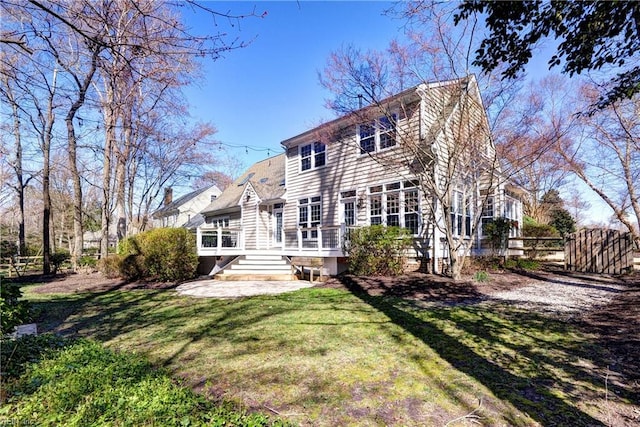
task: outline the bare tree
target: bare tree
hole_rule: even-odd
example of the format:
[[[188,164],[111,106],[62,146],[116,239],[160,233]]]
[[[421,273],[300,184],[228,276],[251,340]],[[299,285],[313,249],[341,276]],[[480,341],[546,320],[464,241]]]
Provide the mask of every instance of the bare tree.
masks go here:
[[[403,165],[411,166],[405,179],[417,180],[426,199],[422,205],[427,214],[424,220],[424,235],[438,241],[442,238],[446,243],[450,265],[446,269],[456,279],[460,278],[464,263],[478,237],[483,209],[497,191],[503,191],[512,170],[499,157],[491,135],[492,121],[486,118],[484,101],[480,97],[481,88],[491,80],[491,76],[480,82],[469,74],[476,22],[470,21],[453,30],[450,6],[419,2],[403,4],[398,12],[408,20],[407,34],[410,41],[407,45],[394,41],[386,52],[362,52],[355,48],[348,47],[332,54],[321,77],[321,83],[337,96],[327,104],[337,112],[352,117],[355,124],[363,124],[375,117],[384,116],[389,123],[397,123],[399,117],[407,117],[415,113],[415,105],[401,103],[402,90],[420,83],[419,90],[424,90],[428,106],[422,114],[429,118],[425,135],[418,135],[413,131],[398,131],[396,136],[401,153],[398,158],[370,153],[383,169],[403,171]],[[514,86],[510,85],[489,91],[492,100],[497,101],[491,106],[498,115],[502,106],[497,102],[511,99],[508,93]],[[401,105],[399,114],[394,114],[398,101]],[[393,103],[384,101],[390,96]]]
[[[636,245],[640,245],[640,233],[637,228],[640,221],[640,97],[636,96],[630,99],[614,102],[606,108],[593,115],[580,115],[581,137],[568,146],[564,147],[559,151],[573,173],[601,198],[613,211],[615,216],[633,236]],[[598,88],[592,85],[585,85],[582,89],[581,94],[587,102],[595,102],[601,95]]]
[[[495,139],[499,157],[508,161],[504,166],[510,170],[509,174],[516,183],[528,191],[523,196],[525,214],[542,223],[546,214],[540,202],[543,195],[549,191],[561,188],[565,183],[570,172],[566,167],[564,160],[555,148],[570,145],[577,125],[577,119],[574,113],[575,100],[573,94],[576,88],[568,79],[558,76],[548,76],[538,81],[530,82],[519,98],[512,101],[510,105],[502,111],[500,123],[495,126],[493,134]]]
[[[23,157],[24,151],[22,137],[21,121],[22,113],[20,106],[21,101],[19,93],[15,88],[16,80],[13,70],[5,69],[0,80],[0,94],[10,106],[11,128],[4,131],[13,135],[14,139],[13,149],[14,157],[10,163],[15,175],[15,183],[13,187],[17,195],[19,212],[18,239],[18,250],[21,255],[26,255],[25,224],[25,190],[34,175],[32,174],[25,178],[25,173],[23,165]]]
[[[83,186],[100,186],[103,191],[102,214],[102,254],[106,253],[111,212],[115,205],[122,236],[126,229],[126,218],[134,215],[131,211],[134,200],[146,198],[133,194],[141,187],[134,182],[139,173],[137,166],[145,155],[143,145],[150,139],[157,140],[158,131],[151,131],[151,137],[145,135],[150,122],[144,117],[154,110],[174,111],[174,115],[167,115],[166,122],[176,118],[185,109],[180,109],[179,88],[191,82],[196,73],[195,58],[208,57],[215,60],[228,51],[246,46],[248,42],[233,38],[219,28],[224,19],[231,27],[245,18],[262,16],[253,11],[240,15],[218,12],[202,3],[189,1],[180,3],[124,0],[98,3],[87,0],[74,2],[52,3],[33,0],[6,0],[0,4],[0,9],[7,24],[0,39],[2,45],[43,71],[36,85],[42,88],[47,86],[47,78],[57,66],[59,84],[56,93],[56,106],[67,109],[64,119],[69,170],[72,174],[74,202],[74,243],[72,261],[76,262],[83,247]],[[83,139],[81,112],[87,123],[96,118],[93,91],[99,94],[99,105],[104,118],[104,144],[100,145]],[[177,10],[184,7],[213,17],[214,31],[201,35],[195,34],[185,26]],[[93,177],[81,176],[83,168],[96,169],[95,161],[104,161],[102,183],[97,183]],[[101,75],[101,84],[95,79]]]

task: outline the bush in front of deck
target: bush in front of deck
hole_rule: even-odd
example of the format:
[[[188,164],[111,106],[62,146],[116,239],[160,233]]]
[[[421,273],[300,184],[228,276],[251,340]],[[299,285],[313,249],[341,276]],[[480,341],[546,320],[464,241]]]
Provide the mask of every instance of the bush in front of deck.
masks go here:
[[[355,275],[370,276],[393,276],[402,274],[405,261],[405,253],[410,248],[412,240],[408,230],[400,227],[387,227],[380,225],[374,225],[351,230],[349,241],[345,243],[345,249],[349,257],[349,272]]]
[[[186,280],[195,277],[198,263],[195,238],[188,230],[180,228],[158,228],[138,234],[125,240],[120,248],[122,259],[120,263],[120,272],[123,278],[130,280],[150,278],[166,282],[176,282]]]

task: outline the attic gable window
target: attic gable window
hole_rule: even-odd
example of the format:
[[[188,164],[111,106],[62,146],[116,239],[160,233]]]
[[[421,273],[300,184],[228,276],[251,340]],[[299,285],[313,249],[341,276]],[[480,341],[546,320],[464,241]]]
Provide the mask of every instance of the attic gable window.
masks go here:
[[[358,136],[360,148],[360,154],[370,153],[383,150],[388,149],[396,145],[396,132],[397,114],[394,113],[388,116],[383,116],[369,123],[361,124],[358,127]]]
[[[300,146],[299,150],[300,158],[300,170],[304,171],[320,167],[326,165],[326,145],[317,141],[311,144]]]

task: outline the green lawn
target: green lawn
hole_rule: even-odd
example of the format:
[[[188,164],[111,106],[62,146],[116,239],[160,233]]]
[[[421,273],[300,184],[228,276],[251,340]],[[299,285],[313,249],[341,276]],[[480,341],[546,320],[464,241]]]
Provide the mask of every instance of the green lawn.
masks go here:
[[[40,329],[92,338],[114,348],[142,354],[211,399],[239,401],[258,411],[278,415],[301,425],[327,426],[428,425],[440,426],[469,414],[449,425],[468,425],[477,418],[483,425],[529,426],[534,425],[608,425],[613,414],[633,410],[631,389],[607,380],[606,350],[598,347],[591,335],[559,320],[490,303],[446,308],[420,308],[407,301],[333,289],[307,289],[282,295],[226,300],[184,298],[173,291],[115,291],[94,294],[56,295],[34,294],[29,286],[22,290],[41,312]]]

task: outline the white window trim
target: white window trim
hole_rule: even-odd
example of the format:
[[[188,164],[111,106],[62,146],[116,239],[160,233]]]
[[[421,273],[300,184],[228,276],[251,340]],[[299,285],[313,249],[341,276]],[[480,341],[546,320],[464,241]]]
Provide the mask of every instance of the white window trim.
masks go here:
[[[354,224],[351,226],[357,226],[358,222],[358,199],[357,194],[358,194],[356,189],[347,189],[340,191],[340,205],[339,220],[340,224],[346,224],[345,205],[347,203],[354,203]],[[344,197],[343,194],[348,192],[352,192],[355,194],[351,196]]]
[[[317,240],[317,235],[313,238],[313,231],[315,227],[311,225],[314,221],[313,222],[311,216],[312,214],[311,207],[317,205],[320,209],[318,225],[316,226],[322,226],[322,195],[314,195],[316,196],[303,197],[299,198],[297,204],[298,208],[297,215],[297,223],[299,228],[304,228],[303,232],[307,232],[308,233],[306,237],[303,237],[304,240],[308,240],[313,241]],[[304,227],[300,220],[300,210],[303,206],[307,208],[307,220]],[[311,200],[315,198],[320,198],[316,202]],[[306,198],[307,202],[303,204],[300,200],[305,200]]]
[[[453,236],[458,238],[469,239],[470,235],[473,230],[473,210],[470,196],[465,197],[464,191],[459,190],[454,190],[453,195],[453,199],[450,207],[451,211],[450,214],[455,216],[456,220],[451,221]],[[461,221],[461,233],[458,232],[458,221]],[[460,199],[457,196],[462,195],[462,207],[459,206]],[[470,221],[469,232],[471,233],[467,233],[467,220]]]
[[[319,141],[314,141],[314,142],[303,144],[298,146],[298,169],[300,173],[305,173],[310,171],[317,170],[327,167],[328,163],[328,145]],[[306,146],[311,146],[311,150],[310,157],[311,165],[309,169],[302,169],[302,147]],[[315,166],[316,158],[315,144],[321,144],[325,146],[324,153],[325,161],[323,165]]]
[[[381,225],[387,226],[388,209],[387,204],[387,194],[398,194],[398,205],[399,209],[397,214],[393,214],[399,216],[399,227],[409,229],[406,225],[406,215],[415,213],[417,216],[417,232],[411,236],[419,236],[423,227],[422,212],[423,199],[420,190],[418,186],[405,186],[405,181],[395,181],[382,184],[369,185],[367,188],[367,202],[366,206],[367,214],[367,223],[371,226],[371,196],[381,196]],[[418,204],[416,212],[408,212],[406,209],[406,200],[405,198],[406,192],[417,191],[417,202]],[[371,193],[370,187],[382,186],[382,192]],[[391,189],[387,190],[388,185],[396,184],[399,182],[401,186],[397,189]]]
[[[358,154],[360,157],[369,155],[373,153],[378,153],[388,151],[398,147],[398,127],[399,119],[398,121],[399,114],[394,111],[388,116],[384,115],[369,121],[365,124],[369,127],[372,123],[375,129],[374,136],[374,150],[362,152],[361,141],[361,134],[360,129],[363,124],[358,124],[356,128],[357,146]],[[395,136],[394,141],[396,143],[388,147],[382,148],[380,146],[381,136],[382,132],[380,123],[382,119],[389,119],[390,115],[393,121]]]

